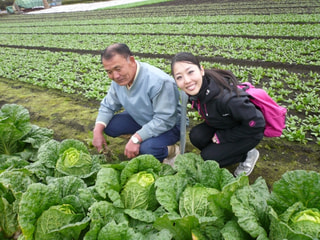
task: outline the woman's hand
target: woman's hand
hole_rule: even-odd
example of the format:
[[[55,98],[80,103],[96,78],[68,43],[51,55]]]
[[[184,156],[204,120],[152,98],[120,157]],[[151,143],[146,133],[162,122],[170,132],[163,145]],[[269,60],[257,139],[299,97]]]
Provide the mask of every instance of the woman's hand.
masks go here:
[[[212,142],[216,144],[219,144],[220,142],[216,134],[215,133],[212,139]]]

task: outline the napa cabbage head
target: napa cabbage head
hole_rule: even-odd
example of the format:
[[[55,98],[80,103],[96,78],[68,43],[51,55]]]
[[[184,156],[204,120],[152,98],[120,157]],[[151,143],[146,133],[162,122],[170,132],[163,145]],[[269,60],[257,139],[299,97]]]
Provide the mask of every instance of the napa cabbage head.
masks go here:
[[[91,158],[90,154],[84,152],[73,147],[71,147],[63,152],[60,158],[60,163],[64,163],[62,164],[67,168],[73,167],[78,165],[79,163],[85,166],[90,165],[91,163]]]
[[[97,161],[94,161],[92,157],[88,151],[84,143],[77,140],[72,139],[68,139],[61,142],[59,153],[59,157],[57,161],[56,166],[57,171],[63,174],[68,175],[75,176],[83,178],[89,177],[99,169],[99,165]]]
[[[158,205],[155,195],[155,186],[154,184],[155,180],[155,176],[151,173],[144,171],[142,171],[132,175],[124,186],[121,193],[121,199],[123,203],[125,208],[130,209],[141,209],[154,210]]]
[[[67,204],[58,205],[52,206],[48,209],[43,212],[37,221],[35,235],[34,234],[35,239],[66,239],[78,239],[80,232],[83,227],[83,225],[80,229],[77,225],[82,225],[78,224],[85,218],[84,214],[77,213],[75,209],[72,205]],[[69,231],[68,236],[65,236],[68,229]],[[88,225],[87,221],[84,225]]]
[[[13,154],[21,150],[21,146],[22,142],[20,140],[32,129],[32,125],[30,122],[30,116],[28,110],[22,106],[14,104],[4,104],[0,110],[0,154],[4,154],[9,155]]]
[[[305,233],[315,237],[320,237],[320,211],[317,209],[307,209],[302,211],[298,212],[291,217],[289,225],[291,228],[303,233]]]
[[[39,127],[35,125],[31,124],[29,111],[21,105],[13,104],[6,104],[1,107],[0,112],[0,154],[20,156],[25,160],[31,159],[36,153],[40,146],[51,139],[52,139],[53,135],[53,130]]]
[[[274,239],[283,239],[287,238],[293,239],[292,236],[299,236],[299,239],[318,239],[320,236],[320,203],[319,199],[320,193],[320,173],[314,171],[298,170],[290,171],[282,175],[281,179],[275,182],[270,197],[267,201],[271,207],[270,214],[271,220],[270,235]]]
[[[219,193],[217,189],[205,187],[199,184],[194,185],[196,186],[190,186],[186,187],[186,188],[182,194],[179,201],[179,211],[182,217],[190,216],[205,217],[209,217],[214,216],[209,208],[209,204],[208,197],[211,195]]]

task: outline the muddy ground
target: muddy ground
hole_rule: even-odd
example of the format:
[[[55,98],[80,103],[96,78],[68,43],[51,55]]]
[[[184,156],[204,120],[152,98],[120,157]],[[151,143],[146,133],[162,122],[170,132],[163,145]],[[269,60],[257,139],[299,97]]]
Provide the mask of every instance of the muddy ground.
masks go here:
[[[59,141],[72,138],[80,140],[86,143],[90,143],[92,136],[92,130],[99,105],[99,101],[89,101],[78,96],[64,94],[58,91],[45,89],[14,81],[0,78],[0,89],[1,93],[0,100],[0,108],[3,104],[10,103],[20,104],[29,110],[31,118],[31,122],[39,126],[49,128],[54,130],[54,138]],[[265,138],[258,146],[260,153],[260,158],[253,172],[250,176],[251,183],[261,175],[271,188],[273,182],[279,179],[284,172],[297,169],[313,170],[318,171],[320,168],[320,150],[319,146],[312,144],[305,145],[291,142],[278,138]],[[118,138],[116,139],[109,139],[110,143],[110,147],[118,158],[122,160],[126,160],[122,153],[127,139]],[[186,152],[198,152],[187,140]],[[235,165],[228,168],[232,173],[236,166]],[[96,152],[92,149],[92,153]]]

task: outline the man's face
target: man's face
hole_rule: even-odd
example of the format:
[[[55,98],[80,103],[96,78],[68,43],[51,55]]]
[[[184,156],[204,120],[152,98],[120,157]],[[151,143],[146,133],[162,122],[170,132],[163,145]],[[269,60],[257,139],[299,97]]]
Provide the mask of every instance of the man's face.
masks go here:
[[[109,78],[116,82],[118,85],[122,86],[131,85],[134,79],[136,72],[136,67],[137,69],[136,63],[133,56],[126,58],[121,55],[117,54],[112,57],[110,60],[102,59],[102,63],[107,73]]]

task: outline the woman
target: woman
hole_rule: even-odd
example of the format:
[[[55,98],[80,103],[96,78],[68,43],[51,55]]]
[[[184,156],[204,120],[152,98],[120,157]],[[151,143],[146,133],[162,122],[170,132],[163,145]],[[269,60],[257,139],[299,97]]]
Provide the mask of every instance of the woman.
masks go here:
[[[238,89],[236,77],[229,71],[221,70],[204,70],[195,56],[190,53],[182,52],[175,55],[171,64],[171,72],[179,88],[184,91],[189,96],[189,100],[205,121],[191,129],[189,136],[192,144],[201,150],[201,157],[205,160],[216,160],[222,168],[236,163],[240,163],[234,173],[235,177],[241,174],[249,175],[252,171],[259,156],[259,152],[255,148],[263,137],[265,122],[263,115],[249,99],[246,93],[242,90]]]

